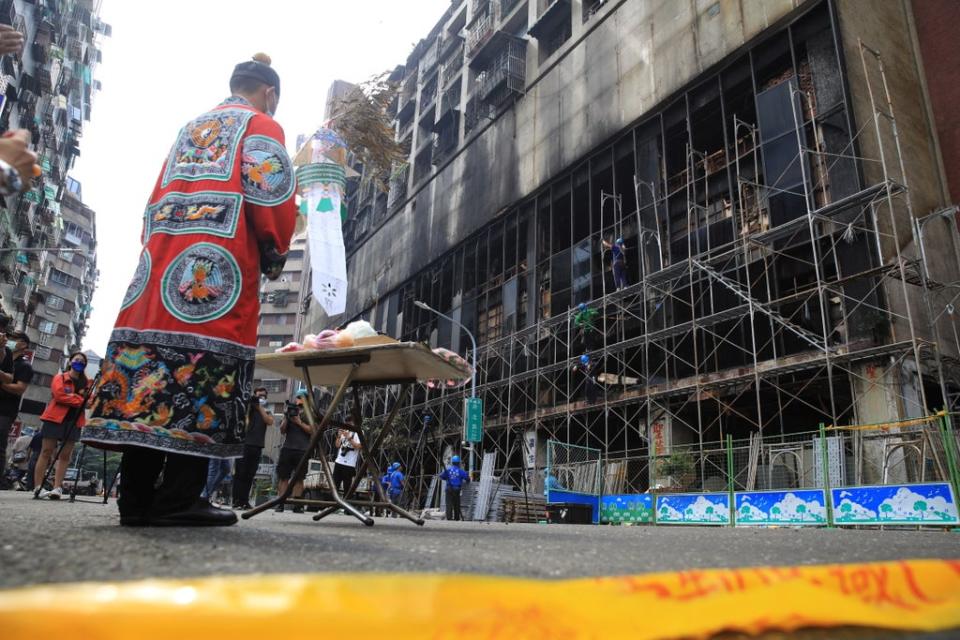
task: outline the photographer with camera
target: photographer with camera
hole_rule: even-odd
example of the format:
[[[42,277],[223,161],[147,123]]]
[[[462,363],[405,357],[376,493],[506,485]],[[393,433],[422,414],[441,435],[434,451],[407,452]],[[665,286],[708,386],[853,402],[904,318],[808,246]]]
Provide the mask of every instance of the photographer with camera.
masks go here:
[[[292,493],[292,498],[301,498],[303,494],[303,482],[306,471],[306,467],[294,478],[292,477],[301,459],[306,453],[313,431],[310,425],[306,420],[305,396],[306,392],[302,391],[298,393],[294,402],[288,402],[284,417],[280,427],[281,433],[285,435],[284,443],[281,449],[277,466],[278,484],[278,491],[281,496],[286,490],[290,481],[294,482],[294,487]],[[301,513],[305,510],[302,505],[297,505],[292,509],[296,513]],[[284,512],[284,506],[282,503],[276,508],[276,512]]]
[[[12,322],[8,316],[0,314],[0,482],[2,482],[7,456],[6,452],[9,435],[18,417],[23,395],[30,384],[34,374],[27,352],[31,344],[25,332],[12,330]]]
[[[259,387],[254,390],[254,396],[249,407],[244,443],[243,457],[237,460],[233,488],[233,508],[238,509],[250,509],[249,496],[265,444],[266,428],[274,425],[274,417],[266,409],[268,391],[265,387]]]
[[[339,429],[337,436],[337,444],[338,452],[333,471],[333,481],[341,496],[345,496],[351,485],[354,478],[359,457],[359,452],[362,448],[359,437],[356,432],[346,429]],[[346,420],[348,426],[352,426],[352,417]]]

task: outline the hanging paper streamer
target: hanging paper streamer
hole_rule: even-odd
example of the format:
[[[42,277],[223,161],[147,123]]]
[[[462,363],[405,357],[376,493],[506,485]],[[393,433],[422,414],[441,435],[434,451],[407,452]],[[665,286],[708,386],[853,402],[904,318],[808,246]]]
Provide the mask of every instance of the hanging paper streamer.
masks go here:
[[[307,229],[312,277],[312,295],[330,317],[344,313],[346,307],[347,285],[345,254],[342,232],[342,206],[347,172],[345,143],[332,131],[322,127],[301,148],[294,159],[301,199],[300,208]]]

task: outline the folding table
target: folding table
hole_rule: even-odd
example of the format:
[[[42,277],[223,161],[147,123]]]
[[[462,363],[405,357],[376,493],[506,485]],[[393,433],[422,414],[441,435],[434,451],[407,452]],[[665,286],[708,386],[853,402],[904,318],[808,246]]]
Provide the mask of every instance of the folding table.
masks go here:
[[[307,419],[313,431],[307,450],[297,466],[294,477],[299,477],[306,469],[312,453],[318,447],[322,471],[333,500],[308,500],[291,498],[294,482],[288,483],[285,493],[241,514],[245,520],[278,505],[288,503],[326,507],[313,517],[319,520],[341,508],[368,526],[375,524],[373,518],[363,513],[349,501],[367,470],[372,469],[378,501],[364,501],[362,505],[387,509],[421,526],[425,521],[389,501],[379,482],[381,473],[376,461],[382,442],[390,431],[410,384],[427,380],[464,380],[470,377],[470,371],[435,354],[425,344],[395,341],[379,337],[354,347],[343,349],[309,350],[285,353],[262,354],[257,356],[257,365],[284,377],[303,381],[311,391],[316,386],[336,386],[336,391],[319,424],[315,423],[316,410],[312,393],[307,394]],[[362,462],[346,495],[341,495],[334,485],[323,435],[349,387],[355,392],[352,413],[354,420],[353,430],[358,434],[362,447]],[[374,443],[368,442],[363,431],[360,392],[364,387],[402,385],[401,393],[391,409]]]

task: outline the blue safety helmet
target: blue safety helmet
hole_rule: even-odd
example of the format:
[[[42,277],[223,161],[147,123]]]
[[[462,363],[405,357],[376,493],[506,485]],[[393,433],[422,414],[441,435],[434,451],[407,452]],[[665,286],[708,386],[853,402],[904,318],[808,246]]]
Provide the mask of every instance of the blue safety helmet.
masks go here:
[[[461,459],[458,455],[454,455],[451,459],[451,463],[455,465],[459,465],[461,463]]]
[[[588,364],[590,360],[590,357],[585,354],[580,357],[580,362],[583,364]]]
[[[587,309],[587,305],[585,303],[581,303],[577,306],[580,311],[584,311]]]
[[[391,466],[393,470],[396,470],[400,468],[401,467],[401,463],[399,462],[394,462]]]
[[[622,238],[618,238],[616,241],[616,244],[620,245],[624,244],[624,240]]]

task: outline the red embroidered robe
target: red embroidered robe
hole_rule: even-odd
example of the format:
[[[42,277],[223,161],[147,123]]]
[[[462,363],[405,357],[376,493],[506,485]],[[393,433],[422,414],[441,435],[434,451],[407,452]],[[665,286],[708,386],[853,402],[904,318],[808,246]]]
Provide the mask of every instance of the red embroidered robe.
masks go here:
[[[260,273],[275,279],[282,270],[295,222],[295,177],[280,125],[241,98],[232,98],[187,124],[179,133],[150,198],[145,214],[141,258],[123,301],[103,362],[92,415],[82,434],[82,441],[107,448],[144,447],[177,453],[224,458],[242,455],[240,440],[251,398],[259,309]]]

